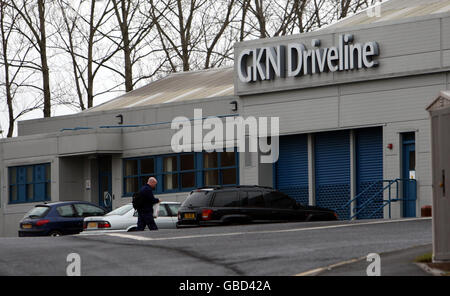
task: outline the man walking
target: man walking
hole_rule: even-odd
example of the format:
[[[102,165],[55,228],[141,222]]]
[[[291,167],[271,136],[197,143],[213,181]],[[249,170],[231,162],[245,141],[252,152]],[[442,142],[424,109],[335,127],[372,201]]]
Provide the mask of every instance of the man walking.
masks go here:
[[[153,211],[153,205],[160,202],[159,199],[154,197],[153,191],[156,187],[157,181],[155,177],[150,177],[147,183],[140,189],[139,194],[143,200],[143,206],[137,210],[138,214],[137,231],[143,231],[147,225],[150,230],[159,230],[154,220]]]

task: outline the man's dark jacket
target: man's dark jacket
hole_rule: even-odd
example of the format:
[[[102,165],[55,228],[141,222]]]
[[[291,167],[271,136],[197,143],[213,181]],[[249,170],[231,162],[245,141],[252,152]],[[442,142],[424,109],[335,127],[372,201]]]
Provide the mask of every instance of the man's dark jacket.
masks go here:
[[[144,201],[143,206],[139,211],[146,212],[146,213],[150,212],[153,213],[153,205],[160,202],[159,199],[154,197],[152,188],[147,184],[146,184],[140,189],[139,193],[143,198]]]

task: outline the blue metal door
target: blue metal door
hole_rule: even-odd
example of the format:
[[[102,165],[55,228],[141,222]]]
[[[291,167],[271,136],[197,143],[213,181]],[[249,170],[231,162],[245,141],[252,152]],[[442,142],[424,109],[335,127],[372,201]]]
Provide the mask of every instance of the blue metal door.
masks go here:
[[[360,129],[355,132],[356,164],[356,193],[357,195],[361,194],[357,200],[357,209],[364,208],[357,216],[358,219],[377,218],[383,218],[383,211],[375,212],[383,205],[383,195],[382,191],[383,187],[383,146],[382,127],[376,127],[374,128],[370,128]],[[376,212],[373,216],[372,214]]]
[[[407,133],[402,136],[403,147],[402,152],[402,179],[403,187],[402,185],[403,192],[402,196],[403,200],[403,217],[416,217],[416,181],[407,181],[411,179],[416,179],[415,175],[416,173],[416,165],[415,142],[415,137],[414,133]]]
[[[280,137],[279,148],[279,158],[274,167],[274,187],[300,202],[307,205],[309,201],[308,186],[308,160],[307,135],[291,135]]]
[[[315,135],[315,183],[316,205],[325,208],[336,209],[340,219],[349,219],[350,210],[343,207],[350,199],[350,140],[348,131],[339,131],[337,132],[331,132],[319,133]]]

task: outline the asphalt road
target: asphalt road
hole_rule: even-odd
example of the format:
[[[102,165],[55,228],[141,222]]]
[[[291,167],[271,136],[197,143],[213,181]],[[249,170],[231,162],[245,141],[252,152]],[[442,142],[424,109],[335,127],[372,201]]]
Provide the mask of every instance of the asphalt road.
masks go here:
[[[69,253],[78,253],[81,258],[81,275],[256,275],[294,275],[347,260],[364,256],[370,253],[385,253],[431,243],[431,219],[414,219],[410,220],[386,221],[380,220],[349,222],[345,221],[325,222],[266,224],[236,226],[195,228],[138,232],[103,235],[81,235],[60,237],[26,238],[0,238],[0,275],[66,275],[67,257]]]

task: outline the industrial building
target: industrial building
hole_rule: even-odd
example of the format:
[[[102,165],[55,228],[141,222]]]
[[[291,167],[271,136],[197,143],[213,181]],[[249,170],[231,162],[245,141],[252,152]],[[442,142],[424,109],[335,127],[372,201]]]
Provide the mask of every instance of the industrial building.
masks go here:
[[[18,137],[0,140],[0,236],[17,236],[18,222],[31,207],[44,201],[67,200],[85,200],[107,207],[116,208],[130,201],[133,192],[151,176],[156,176],[159,181],[156,193],[162,200],[184,200],[188,192],[197,187],[217,185],[263,185],[277,188],[303,203],[336,209],[341,219],[395,218],[420,216],[420,206],[432,204],[430,117],[426,109],[441,92],[450,89],[450,1],[390,0],[381,5],[380,14],[364,11],[322,29],[310,33],[242,42],[235,45],[235,67],[173,74],[78,114],[18,122]],[[201,109],[203,118],[214,116],[222,120],[229,117],[279,117],[279,160],[273,164],[260,162],[261,153],[235,150],[218,152],[199,151],[175,153],[170,142],[176,131],[170,127],[173,119],[182,115],[195,122],[194,109]],[[235,139],[227,145],[237,145]]]

